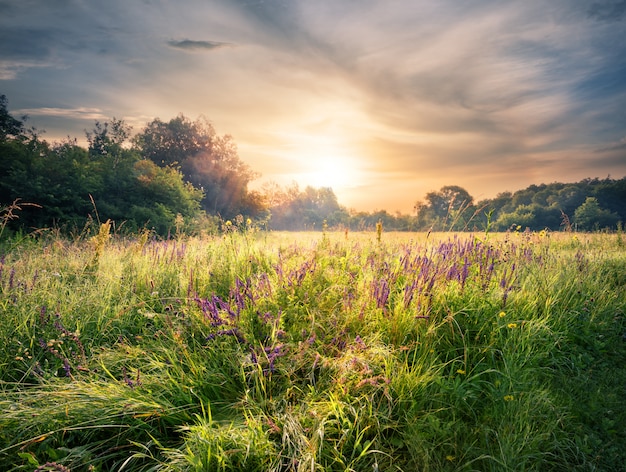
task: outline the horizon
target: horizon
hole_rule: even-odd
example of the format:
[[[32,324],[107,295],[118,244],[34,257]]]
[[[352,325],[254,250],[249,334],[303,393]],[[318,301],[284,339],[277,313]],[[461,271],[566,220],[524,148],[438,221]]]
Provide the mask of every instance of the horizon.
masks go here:
[[[206,115],[219,135],[232,134],[242,160],[262,176],[249,186],[257,189],[265,182],[332,188],[342,206],[359,211],[383,210],[410,215],[416,201],[448,184],[463,187],[478,201],[537,185],[626,176],[626,47],[626,2],[615,0],[572,2],[565,0],[503,4],[480,0],[461,6],[451,1],[438,2],[397,0],[383,4],[367,0],[359,4],[346,0],[307,2],[303,0],[190,0],[183,5],[165,1],[131,3],[119,1],[96,5],[69,1],[53,6],[30,0],[0,3],[0,93],[7,95],[11,115],[29,114],[28,124],[47,131],[41,138],[54,142],[69,136],[79,139],[98,121],[122,118],[138,132],[155,117],[167,121],[181,113],[192,119]]]

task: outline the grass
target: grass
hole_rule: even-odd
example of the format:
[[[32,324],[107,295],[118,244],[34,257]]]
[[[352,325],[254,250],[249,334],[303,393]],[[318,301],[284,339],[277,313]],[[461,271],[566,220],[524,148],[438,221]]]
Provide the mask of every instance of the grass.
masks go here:
[[[626,253],[616,234],[528,233],[486,234],[277,233],[231,232],[221,237],[157,241],[144,234],[132,240],[111,239],[105,226],[93,239],[68,241],[60,238],[5,244],[0,251],[0,430],[0,469],[10,471],[58,470],[191,471],[619,471],[626,462],[626,410],[624,406],[626,346]]]

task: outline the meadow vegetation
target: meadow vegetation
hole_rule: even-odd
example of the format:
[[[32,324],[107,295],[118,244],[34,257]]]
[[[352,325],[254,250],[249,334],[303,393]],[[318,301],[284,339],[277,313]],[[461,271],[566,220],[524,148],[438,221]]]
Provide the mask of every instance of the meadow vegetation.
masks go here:
[[[106,222],[90,237],[5,240],[0,247],[0,469],[7,471],[428,471],[618,471],[626,461],[626,407],[622,398],[626,387],[626,254],[622,233],[511,232],[495,234],[348,232],[282,233],[256,231],[248,221],[225,225],[220,236],[157,238],[148,230],[133,237],[113,237]]]

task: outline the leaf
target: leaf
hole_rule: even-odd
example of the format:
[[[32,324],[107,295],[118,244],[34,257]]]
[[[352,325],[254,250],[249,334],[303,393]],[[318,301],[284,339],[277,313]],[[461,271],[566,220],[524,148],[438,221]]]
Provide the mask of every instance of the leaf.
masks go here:
[[[36,468],[40,466],[40,465],[34,455],[35,454],[29,453],[21,452],[17,454],[20,458],[25,459],[28,463],[30,465]]]

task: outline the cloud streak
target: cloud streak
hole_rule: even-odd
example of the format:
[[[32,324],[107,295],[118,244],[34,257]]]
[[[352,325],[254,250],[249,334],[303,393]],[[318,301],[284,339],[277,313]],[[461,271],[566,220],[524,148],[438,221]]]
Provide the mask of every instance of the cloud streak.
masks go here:
[[[41,108],[19,109],[13,111],[13,113],[23,116],[36,116],[57,117],[73,119],[102,120],[108,119],[108,117],[102,113],[102,110],[95,108],[53,108],[43,107]]]
[[[183,40],[170,40],[167,44],[171,47],[176,49],[180,49],[186,51],[210,51],[221,48],[228,47],[232,47],[234,44],[223,42],[214,41],[194,40],[185,39]]]

